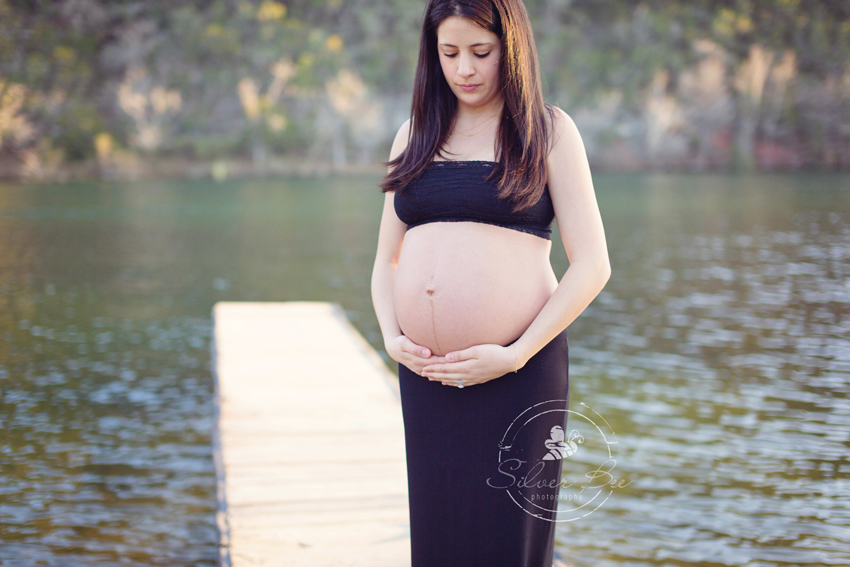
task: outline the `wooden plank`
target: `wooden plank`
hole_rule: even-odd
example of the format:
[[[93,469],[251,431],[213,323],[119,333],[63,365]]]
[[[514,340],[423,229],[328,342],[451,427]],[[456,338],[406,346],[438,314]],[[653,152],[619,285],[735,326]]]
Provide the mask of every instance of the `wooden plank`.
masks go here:
[[[323,567],[339,566],[409,567],[409,522],[403,425],[396,377],[347,319],[340,305],[323,302],[218,302],[213,309],[214,332],[213,349],[217,415],[214,442],[219,507],[217,518],[220,534],[220,564],[226,567],[243,567],[259,565]]]

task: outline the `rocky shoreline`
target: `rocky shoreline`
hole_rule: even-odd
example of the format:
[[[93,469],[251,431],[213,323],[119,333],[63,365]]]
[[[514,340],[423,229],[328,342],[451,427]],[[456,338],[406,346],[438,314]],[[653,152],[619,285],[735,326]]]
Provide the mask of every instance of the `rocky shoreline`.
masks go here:
[[[226,159],[211,161],[190,160],[177,158],[136,158],[125,162],[105,164],[93,160],[59,164],[29,172],[24,165],[10,160],[0,160],[0,181],[19,183],[64,183],[82,181],[135,181],[184,179],[189,180],[209,180],[220,182],[236,179],[281,177],[325,177],[333,175],[382,175],[386,170],[379,162],[336,164],[311,160],[287,159],[271,159],[261,166],[248,159]],[[637,153],[626,143],[617,143],[589,159],[594,173],[633,173],[656,172],[695,173],[705,172],[732,173],[739,171],[730,160],[706,163],[695,155],[653,163]],[[835,161],[816,164],[805,162],[794,148],[768,143],[759,143],[756,147],[756,167],[746,171],[767,172],[850,172],[850,162]]]

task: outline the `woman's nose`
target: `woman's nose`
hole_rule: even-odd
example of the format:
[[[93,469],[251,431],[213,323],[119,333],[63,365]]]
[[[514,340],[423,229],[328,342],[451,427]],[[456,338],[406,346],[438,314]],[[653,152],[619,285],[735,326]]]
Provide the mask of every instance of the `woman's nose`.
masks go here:
[[[466,56],[462,54],[459,55],[460,60],[458,68],[458,74],[465,77],[469,76],[474,74],[474,66],[470,56]]]

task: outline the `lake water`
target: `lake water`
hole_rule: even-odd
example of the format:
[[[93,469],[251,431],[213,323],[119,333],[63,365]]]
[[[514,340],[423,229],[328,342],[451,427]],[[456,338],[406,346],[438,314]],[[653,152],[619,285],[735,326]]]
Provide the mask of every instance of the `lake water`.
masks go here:
[[[129,565],[214,566],[216,557],[215,492],[210,433],[214,414],[209,349],[212,304],[220,300],[315,300],[339,302],[364,336],[385,356],[371,302],[369,286],[382,199],[373,176],[269,181],[0,186],[0,566]],[[697,175],[595,176],[614,274],[603,292],[570,328],[572,426],[582,429],[580,415],[591,416],[606,429],[621,484],[576,517],[557,525],[557,550],[578,567],[850,565],[850,175]],[[587,429],[575,454],[565,461],[565,476],[575,475],[606,456]],[[551,261],[559,278],[569,264],[556,231]]]

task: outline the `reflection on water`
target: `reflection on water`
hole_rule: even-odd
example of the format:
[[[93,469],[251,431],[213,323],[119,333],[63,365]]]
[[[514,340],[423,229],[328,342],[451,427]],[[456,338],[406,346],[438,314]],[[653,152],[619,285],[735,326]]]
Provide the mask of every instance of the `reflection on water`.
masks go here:
[[[590,517],[558,528],[559,547],[579,566],[667,565],[850,565],[850,461],[850,225],[850,185],[847,178],[809,176],[736,178],[708,177],[658,177],[600,185],[614,276],[593,306],[570,328],[573,399],[586,402],[610,421],[619,439],[618,474],[632,481]]]
[[[382,201],[372,177],[209,184],[205,183],[0,187],[0,547],[1,565],[215,565],[214,478],[209,435],[213,413],[209,364],[210,310],[217,300],[337,300],[375,348],[383,350],[372,308],[369,285]],[[579,567],[639,565],[850,565],[850,461],[850,318],[850,179],[815,175],[731,177],[709,176],[598,177],[596,181],[614,272],[605,290],[570,328],[572,410],[586,404],[605,417],[619,440],[617,475],[632,481],[587,518],[557,525],[558,550]],[[569,265],[555,232],[552,261],[558,275]]]

